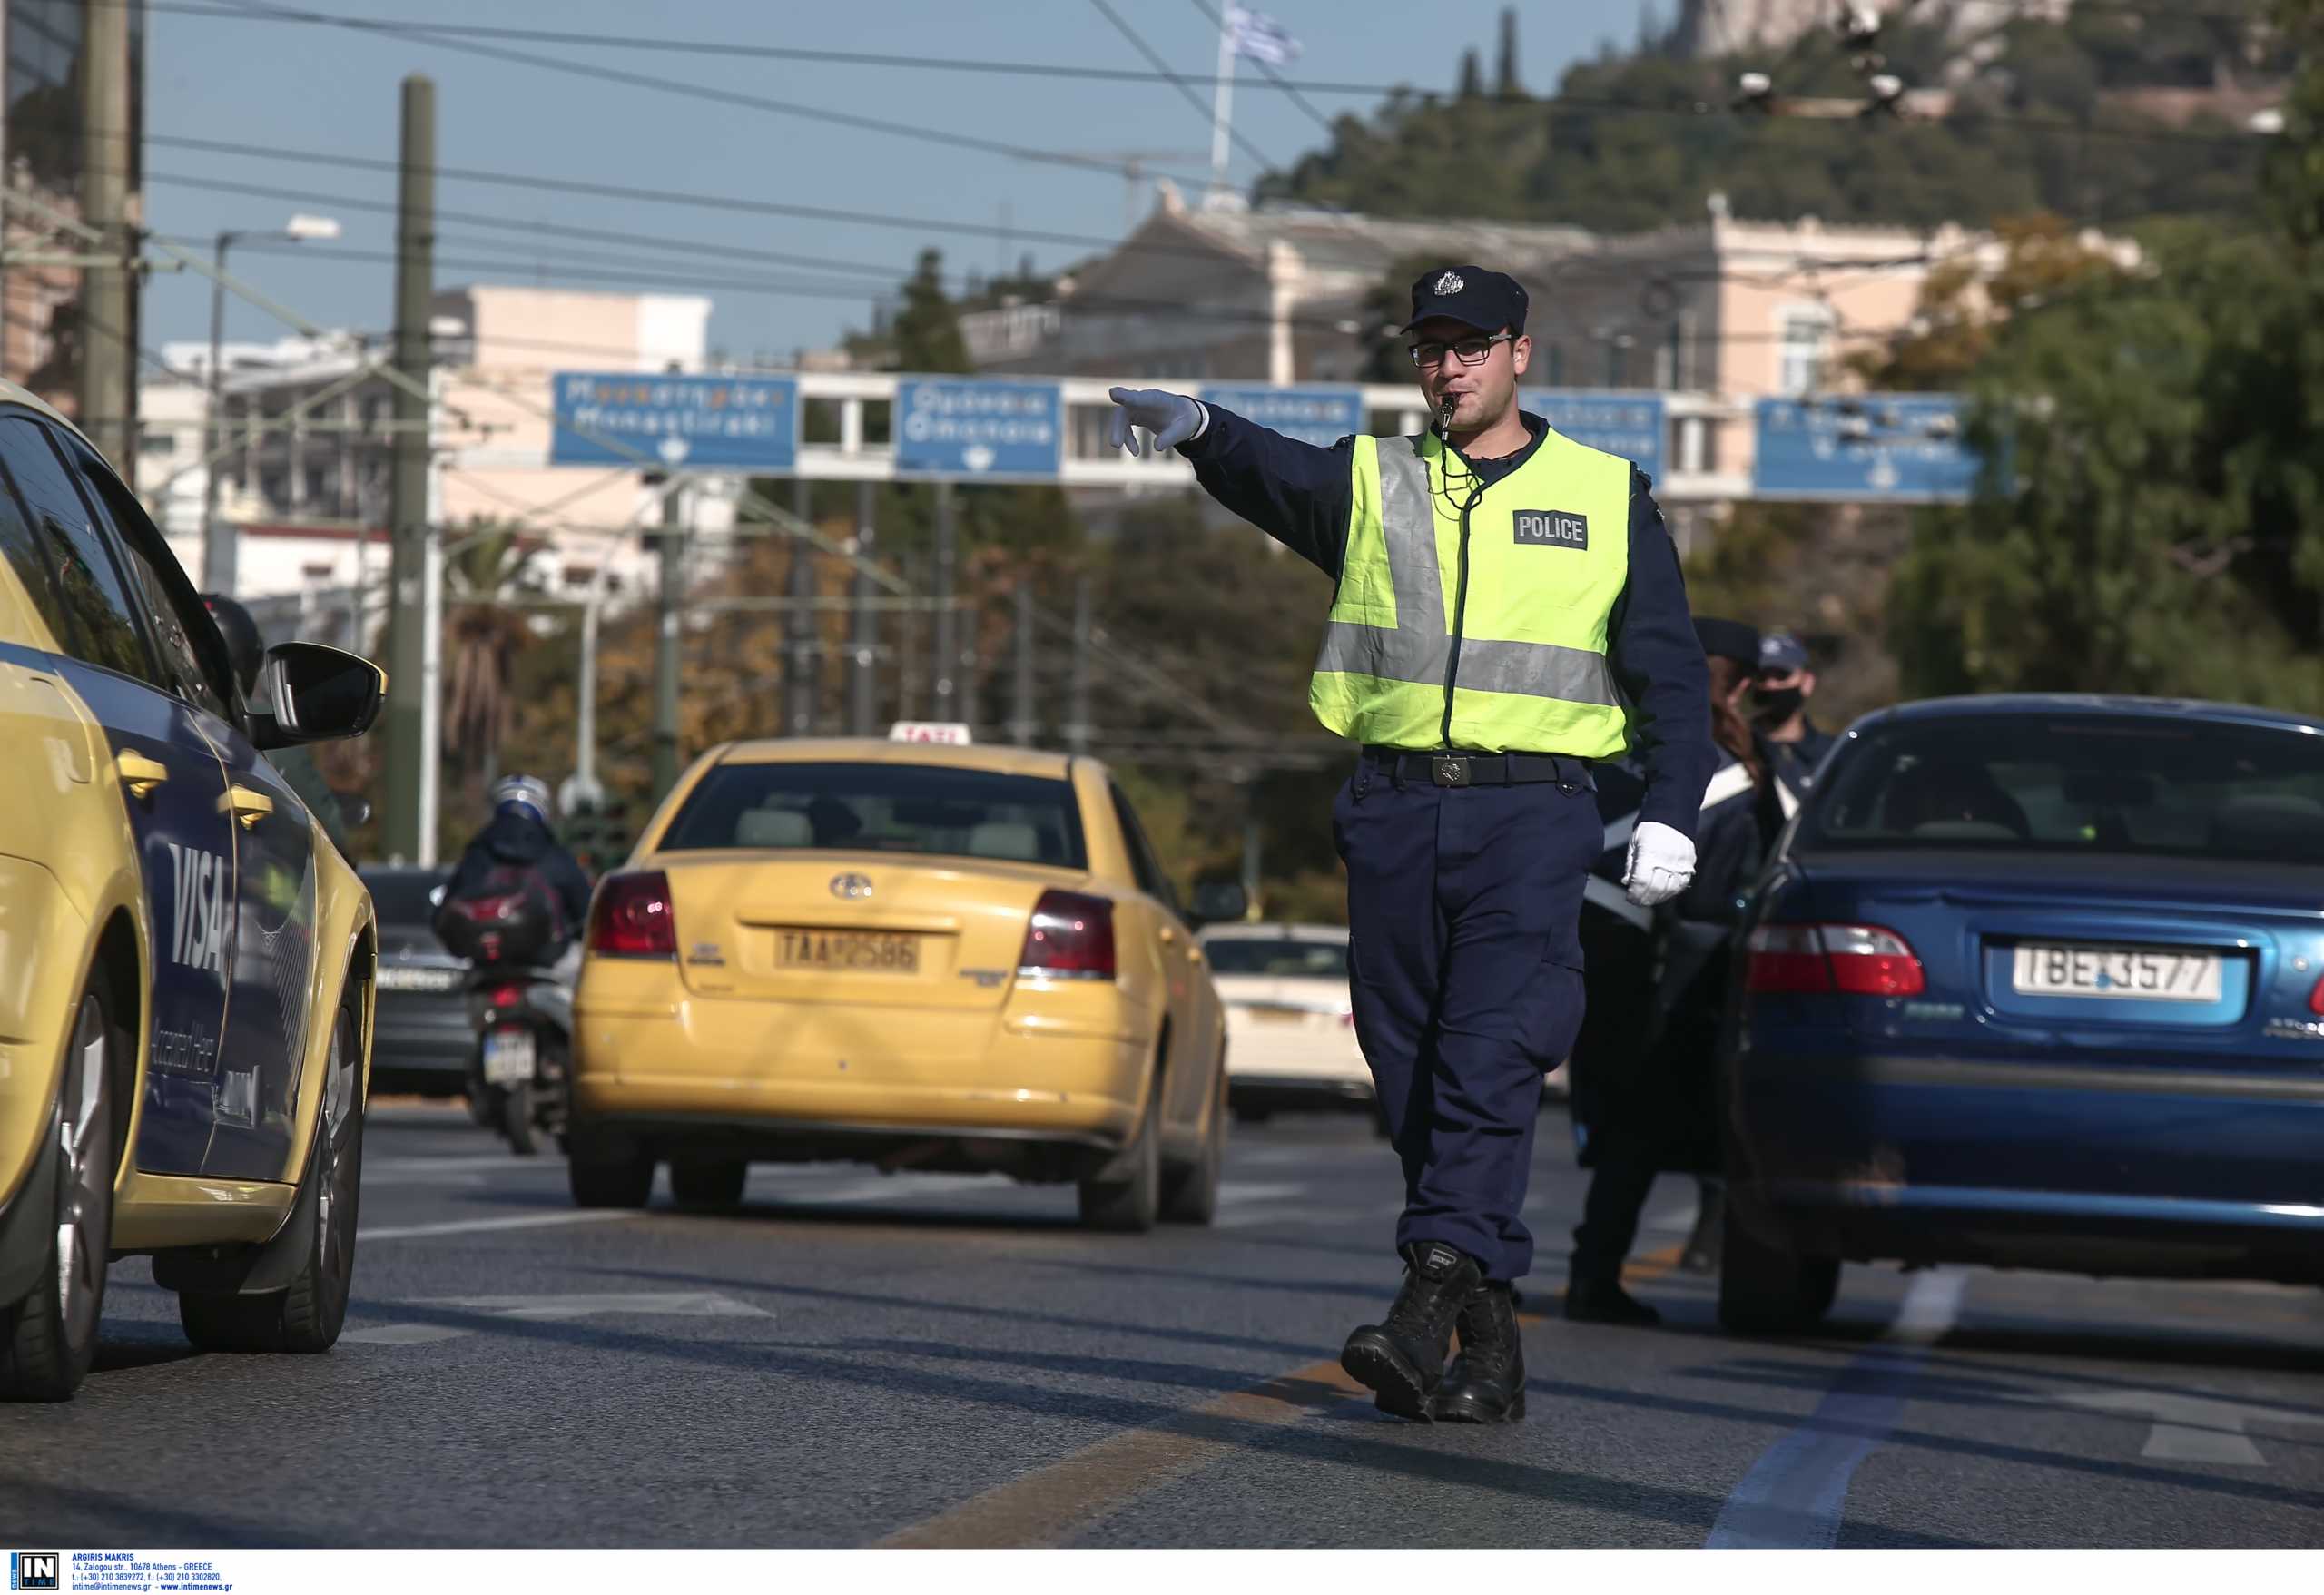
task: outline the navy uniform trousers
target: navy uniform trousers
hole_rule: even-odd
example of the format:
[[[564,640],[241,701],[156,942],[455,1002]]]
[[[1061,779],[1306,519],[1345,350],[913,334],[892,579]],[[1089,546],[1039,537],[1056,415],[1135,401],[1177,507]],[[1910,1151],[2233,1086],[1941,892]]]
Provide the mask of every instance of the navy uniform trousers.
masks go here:
[[[1583,988],[1578,921],[1587,870],[1603,849],[1603,831],[1584,763],[1573,763],[1573,781],[1444,786],[1393,770],[1367,754],[1334,802],[1334,839],[1347,874],[1353,1019],[1407,1184],[1396,1243],[1443,1241],[1478,1259],[1488,1280],[1514,1281],[1530,1272],[1533,1242],[1521,1219],[1544,1076],[1571,1049],[1582,1019]]]

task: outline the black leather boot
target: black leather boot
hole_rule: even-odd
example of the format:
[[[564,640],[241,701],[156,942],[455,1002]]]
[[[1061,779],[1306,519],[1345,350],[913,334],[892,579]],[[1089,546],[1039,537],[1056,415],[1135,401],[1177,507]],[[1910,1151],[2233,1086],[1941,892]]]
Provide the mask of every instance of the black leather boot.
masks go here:
[[[1432,1415],[1438,1421],[1484,1423],[1521,1421],[1525,1415],[1525,1374],[1513,1294],[1508,1285],[1487,1283],[1471,1294],[1459,1311],[1457,1324],[1460,1349],[1432,1403]]]
[[[1578,1277],[1570,1282],[1564,1298],[1564,1316],[1571,1321],[1649,1328],[1660,1324],[1660,1314],[1654,1308],[1631,1297],[1616,1279],[1595,1279]]]
[[[1396,1416],[1427,1421],[1430,1400],[1442,1382],[1445,1360],[1460,1308],[1482,1283],[1479,1263],[1444,1242],[1414,1242],[1406,1248],[1407,1271],[1404,1283],[1383,1324],[1355,1329],[1344,1347],[1342,1364],[1350,1375],[1375,1392],[1375,1406]]]

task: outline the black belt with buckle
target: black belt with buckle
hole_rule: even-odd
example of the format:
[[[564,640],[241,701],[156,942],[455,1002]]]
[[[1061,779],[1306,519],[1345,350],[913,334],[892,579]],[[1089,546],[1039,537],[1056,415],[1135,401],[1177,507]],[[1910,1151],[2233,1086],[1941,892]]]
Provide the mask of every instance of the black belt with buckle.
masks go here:
[[[1443,787],[1554,783],[1561,787],[1596,789],[1589,761],[1565,755],[1518,753],[1415,752],[1367,746],[1363,755],[1382,772],[1398,780],[1426,782]]]

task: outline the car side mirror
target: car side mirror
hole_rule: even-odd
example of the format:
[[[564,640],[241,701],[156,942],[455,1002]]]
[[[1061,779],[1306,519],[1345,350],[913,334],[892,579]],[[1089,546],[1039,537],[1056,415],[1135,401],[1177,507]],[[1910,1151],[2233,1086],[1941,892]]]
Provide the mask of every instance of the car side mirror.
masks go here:
[[[270,648],[259,673],[257,699],[270,709],[251,713],[251,742],[261,750],[361,735],[372,727],[385,701],[388,677],[379,666],[355,654],[320,644],[290,641]]]
[[[1232,881],[1218,881],[1199,884],[1193,891],[1190,905],[1190,917],[1197,923],[1204,924],[1239,921],[1246,916],[1249,905],[1248,897],[1241,883]]]

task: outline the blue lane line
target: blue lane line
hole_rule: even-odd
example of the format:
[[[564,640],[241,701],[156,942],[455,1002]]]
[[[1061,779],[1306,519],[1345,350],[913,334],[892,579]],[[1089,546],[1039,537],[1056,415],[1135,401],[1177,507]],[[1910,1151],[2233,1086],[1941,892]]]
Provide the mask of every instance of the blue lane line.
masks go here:
[[[1807,1419],[1768,1448],[1728,1498],[1705,1542],[1707,1549],[1829,1549],[1836,1543],[1853,1473],[1895,1426],[1925,1364],[1927,1350],[1956,1318],[1966,1275],[1955,1271],[1917,1276],[1881,1344],[1854,1358]]]

